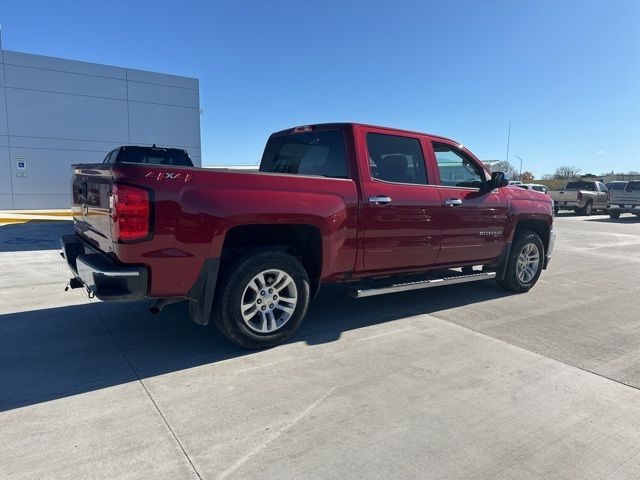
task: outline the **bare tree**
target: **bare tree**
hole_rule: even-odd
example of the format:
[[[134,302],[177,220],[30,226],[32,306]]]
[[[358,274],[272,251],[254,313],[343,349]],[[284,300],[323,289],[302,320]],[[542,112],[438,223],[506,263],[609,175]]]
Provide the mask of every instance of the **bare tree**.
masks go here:
[[[581,169],[574,166],[562,166],[557,168],[553,176],[554,179],[571,179],[577,177],[581,173]]]
[[[528,171],[524,171],[521,176],[520,180],[523,182],[528,182],[526,183],[533,181],[535,178],[534,174],[532,172]]]

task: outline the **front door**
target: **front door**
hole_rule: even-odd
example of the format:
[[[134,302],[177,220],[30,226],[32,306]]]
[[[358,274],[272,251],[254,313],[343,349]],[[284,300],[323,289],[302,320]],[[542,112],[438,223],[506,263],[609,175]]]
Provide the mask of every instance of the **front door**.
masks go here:
[[[505,229],[507,218],[507,206],[505,197],[499,189],[487,190],[485,186],[488,179],[488,174],[476,159],[454,144],[434,142],[432,154],[435,158],[439,176],[439,190],[441,202],[437,219],[437,223],[441,230],[440,250],[437,263],[442,265],[490,260],[499,256],[505,242]]]
[[[438,256],[439,231],[433,221],[438,212],[441,201],[437,186],[428,184],[432,174],[426,165],[423,150],[423,143],[419,137],[408,134],[388,134],[385,130],[372,128],[361,128],[359,132],[359,151],[368,157],[358,162],[366,170],[361,172],[364,197],[363,217],[364,237],[363,242],[365,271],[388,271],[417,268],[433,265]]]

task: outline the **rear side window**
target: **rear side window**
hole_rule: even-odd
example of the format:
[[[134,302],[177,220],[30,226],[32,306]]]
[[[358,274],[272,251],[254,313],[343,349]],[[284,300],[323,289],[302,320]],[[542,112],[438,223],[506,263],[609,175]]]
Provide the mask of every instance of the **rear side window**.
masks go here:
[[[344,178],[348,177],[343,135],[341,131],[321,131],[272,137],[268,142],[263,155],[259,171],[264,172],[319,176],[334,178]]]
[[[640,190],[640,181],[631,181],[629,182],[628,182],[625,189],[628,191],[636,191]]]
[[[609,190],[624,190],[627,184],[627,182],[613,182],[606,185]]]
[[[114,154],[110,159],[110,163],[139,163],[157,165],[167,165],[192,167],[193,163],[188,155],[186,151],[177,149],[151,148],[137,147],[122,147],[116,159]]]
[[[366,137],[370,169],[372,178],[389,182],[415,184],[427,184],[427,178],[423,153],[419,139],[415,138],[373,133],[368,133]]]

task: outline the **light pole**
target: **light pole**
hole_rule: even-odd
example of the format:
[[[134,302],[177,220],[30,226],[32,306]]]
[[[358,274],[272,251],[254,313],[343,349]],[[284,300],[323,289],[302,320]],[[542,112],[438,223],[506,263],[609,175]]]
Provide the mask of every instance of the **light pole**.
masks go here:
[[[522,173],[523,165],[523,161],[522,157],[518,156],[520,155],[513,155],[520,160],[520,172],[519,170],[520,182],[522,179]]]

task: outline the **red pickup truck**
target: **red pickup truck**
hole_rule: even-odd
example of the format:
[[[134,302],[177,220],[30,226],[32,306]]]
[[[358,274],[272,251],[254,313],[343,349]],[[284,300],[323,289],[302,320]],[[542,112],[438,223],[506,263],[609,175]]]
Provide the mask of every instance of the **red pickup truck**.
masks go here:
[[[443,137],[395,129],[349,123],[301,126],[272,134],[267,143],[258,172],[222,171],[191,167],[185,152],[146,147],[121,147],[109,153],[103,164],[73,165],[73,206],[75,234],[62,237],[62,253],[73,273],[69,286],[86,288],[90,294],[107,301],[156,300],[150,310],[157,313],[165,304],[186,299],[192,320],[200,324],[214,323],[231,341],[248,348],[271,347],[286,340],[297,328],[305,315],[309,302],[322,283],[345,282],[351,295],[358,297],[495,278],[506,289],[522,292],[531,289],[548,263],[554,244],[552,199],[541,193],[507,186],[508,181],[500,171],[492,174],[465,146]]]

